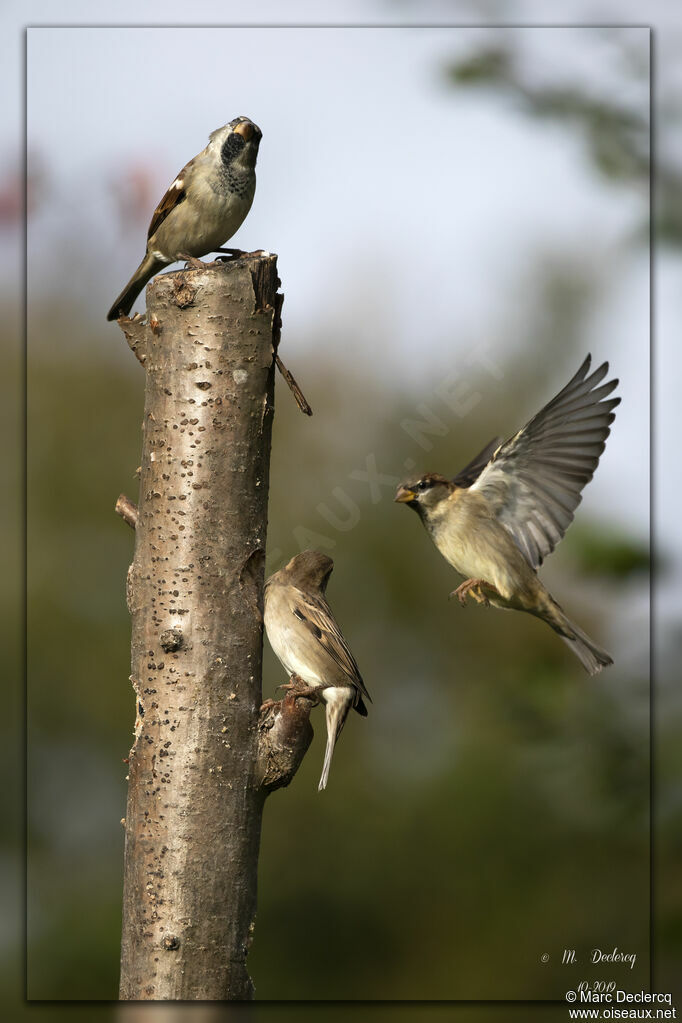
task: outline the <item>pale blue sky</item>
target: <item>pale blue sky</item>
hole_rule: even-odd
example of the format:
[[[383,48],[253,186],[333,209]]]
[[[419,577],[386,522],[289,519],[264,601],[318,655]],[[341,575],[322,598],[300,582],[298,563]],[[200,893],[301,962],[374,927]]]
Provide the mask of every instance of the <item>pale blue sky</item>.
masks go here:
[[[627,240],[642,214],[638,197],[625,189],[606,187],[591,171],[578,136],[524,119],[510,107],[475,94],[447,91],[438,76],[438,63],[465,49],[482,34],[477,28],[377,30],[223,29],[167,30],[149,29],[41,29],[30,32],[28,52],[28,141],[49,154],[58,201],[36,220],[30,253],[34,270],[56,265],[45,241],[71,231],[75,245],[86,230],[95,233],[102,258],[87,286],[94,308],[106,307],[142,254],[143,239],[114,234],[110,184],[117,171],[152,147],[161,192],[184,162],[204,145],[208,131],[240,112],[255,118],[264,132],[255,205],[234,243],[278,250],[284,284],[287,345],[292,359],[325,343],[311,328],[348,322],[350,308],[374,313],[373,334],[348,336],[348,352],[371,370],[384,366],[388,338],[391,344],[390,370],[403,379],[429,381],[446,363],[455,369],[474,341],[494,349],[506,345],[505,316],[523,326],[523,274],[537,249],[581,255],[589,238],[588,258],[596,276],[608,269],[601,307],[584,340],[596,359],[609,358],[622,383],[623,405],[604,460],[586,498],[594,509],[645,530],[648,520],[648,494],[631,486],[630,472],[640,478],[648,463],[648,268],[646,256],[627,255]],[[647,105],[646,90],[623,75],[603,30],[546,28],[519,29],[527,65],[538,81],[581,73],[581,81],[601,89],[640,88],[635,101]],[[476,4],[344,3],[288,5],[286,17],[342,23],[351,21],[481,19]],[[664,254],[657,265],[658,329],[674,328],[680,317],[679,257]],[[642,22],[641,6],[611,0],[600,5],[567,3],[552,12],[557,19]],[[670,349],[662,342],[657,355],[661,407],[658,440],[673,428],[676,412]],[[136,4],[121,0],[115,20],[171,23],[187,14],[179,2]],[[42,1],[10,2],[2,14],[7,26],[54,21],[54,6]],[[648,7],[648,17],[669,20],[657,40],[658,66],[679,40],[679,26],[662,3]],[[199,2],[192,6],[192,22],[244,20],[240,5]],[[107,20],[101,9],[73,0],[59,12],[71,24]],[[661,536],[681,551],[676,519],[663,499],[659,508]],[[9,152],[21,115],[6,106],[0,134]],[[20,67],[11,30],[0,42],[6,74]],[[527,3],[514,6],[513,21],[530,21],[547,15],[545,5]],[[248,15],[263,22],[282,15],[279,5],[264,2]],[[646,61],[649,36],[641,27],[630,32]],[[679,483],[664,478],[661,497],[679,494]],[[675,87],[675,66],[666,61],[665,87]],[[548,364],[548,392],[561,384]],[[429,295],[429,323],[422,316],[424,294]],[[383,303],[376,305],[378,274]]]
[[[299,350],[324,352],[325,334],[347,324],[346,352],[361,368],[429,386],[438,375],[463,370],[472,346],[494,353],[508,350],[522,330],[537,251],[571,255],[598,280],[604,295],[597,322],[589,324],[583,347],[598,361],[608,357],[622,381],[623,411],[590,494],[595,507],[607,508],[631,458],[646,466],[648,445],[648,270],[646,258],[619,255],[644,215],[643,197],[605,184],[593,174],[579,135],[523,118],[511,106],[445,87],[442,70],[449,59],[470,49],[480,36],[478,29],[149,28],[33,28],[28,31],[28,147],[47,157],[56,197],[30,226],[30,281],[63,274],[66,289],[74,284],[68,268],[71,245],[99,251],[91,279],[77,281],[93,310],[105,309],[143,253],[145,229],[120,237],[110,184],[127,163],[147,159],[158,171],[158,197],[186,160],[202,148],[209,131],[241,112],[250,115],[263,129],[256,201],[233,244],[277,250],[285,295],[286,349],[295,364]],[[619,66],[620,52],[609,35],[592,28],[511,29],[535,81],[569,78],[577,71],[588,90],[634,86]],[[562,385],[567,372],[547,325],[547,397]],[[647,502],[642,492],[617,512],[622,520],[646,524]],[[648,31],[628,29],[630,44],[646,64]],[[649,98],[646,79],[641,79],[635,100],[645,112]],[[140,102],[140,73],[146,83],[164,83]],[[53,260],[55,243],[66,253],[63,262]],[[522,425],[516,422],[498,425],[503,432]]]

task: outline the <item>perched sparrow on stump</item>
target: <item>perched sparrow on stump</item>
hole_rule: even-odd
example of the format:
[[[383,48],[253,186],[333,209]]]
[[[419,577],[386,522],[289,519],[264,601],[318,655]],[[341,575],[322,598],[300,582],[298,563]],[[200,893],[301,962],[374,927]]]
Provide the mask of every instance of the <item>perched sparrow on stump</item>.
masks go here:
[[[570,621],[537,576],[537,568],[560,541],[572,520],[584,486],[593,476],[621,398],[606,399],[618,384],[616,379],[597,387],[609,370],[606,362],[588,376],[591,360],[589,355],[573,378],[523,429],[502,445],[497,437],[453,480],[433,473],[399,486],[395,500],[416,510],[441,554],[466,580],[454,593],[464,605],[469,594],[479,603],[528,612],[544,620],[561,636],[592,676],[613,662],[611,657]]]
[[[148,281],[165,266],[178,260],[192,260],[219,249],[238,230],[248,213],[253,201],[256,183],[255,166],[262,132],[248,117],[237,117],[228,124],[211,132],[208,146],[190,161],[178,175],[155,210],[149,228],[146,254],[130,281],[110,309],[106,319],[112,320],[129,313],[137,296]]]
[[[292,558],[286,566],[268,579],[265,586],[264,624],[272,649],[290,677],[297,675],[326,705],[327,742],[323,768],[318,790],[326,787],[335,744],[351,707],[364,717],[368,714],[362,695],[371,701],[355,660],[347,645],[325,598],[325,590],[333,568],[333,560],[319,552],[308,550]]]

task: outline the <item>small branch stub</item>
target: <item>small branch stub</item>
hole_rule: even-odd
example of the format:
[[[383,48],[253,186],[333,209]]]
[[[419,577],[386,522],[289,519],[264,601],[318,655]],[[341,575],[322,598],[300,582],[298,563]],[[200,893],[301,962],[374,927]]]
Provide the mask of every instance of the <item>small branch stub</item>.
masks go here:
[[[137,505],[128,498],[125,494],[121,494],[117,500],[115,507],[116,513],[121,516],[128,525],[135,529],[137,524],[138,512]]]
[[[183,635],[180,628],[176,627],[164,631],[160,636],[159,641],[162,649],[167,653],[173,653],[181,648],[183,641]]]
[[[260,783],[267,794],[288,785],[293,778],[313,738],[313,728],[310,722],[310,712],[317,701],[297,693],[293,687],[281,701],[267,701],[262,705],[259,723],[258,774]]]

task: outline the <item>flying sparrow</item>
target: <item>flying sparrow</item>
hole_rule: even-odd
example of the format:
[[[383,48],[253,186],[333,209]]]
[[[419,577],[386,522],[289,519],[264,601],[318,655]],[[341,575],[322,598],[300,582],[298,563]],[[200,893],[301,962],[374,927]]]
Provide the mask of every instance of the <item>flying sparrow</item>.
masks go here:
[[[548,623],[564,640],[592,676],[613,662],[611,657],[570,621],[539,579],[536,570],[562,538],[581,499],[581,491],[594,474],[615,416],[612,410],[620,403],[620,397],[605,400],[618,384],[617,378],[597,387],[609,370],[606,362],[588,376],[592,357],[588,356],[568,384],[517,433],[503,444],[497,437],[452,480],[433,472],[399,486],[395,500],[416,510],[440,553],[467,580],[453,592],[463,605],[470,594],[478,603],[528,612]]]
[[[334,746],[352,707],[362,716],[368,715],[363,696],[371,701],[355,660],[338,626],[325,597],[326,587],[334,565],[332,559],[319,552],[307,550],[292,558],[285,567],[271,576],[266,582],[264,620],[269,641],[275,654],[291,678],[296,675],[310,688],[311,694],[325,702],[327,742],[319,790],[326,788]]]
[[[251,208],[256,186],[255,166],[262,132],[248,117],[238,117],[211,133],[207,147],[186,165],[172,183],[154,212],[149,228],[146,254],[133,276],[109,311],[106,319],[113,320],[129,313],[137,296],[148,281],[165,266],[178,260],[192,260],[219,249],[238,230]]]

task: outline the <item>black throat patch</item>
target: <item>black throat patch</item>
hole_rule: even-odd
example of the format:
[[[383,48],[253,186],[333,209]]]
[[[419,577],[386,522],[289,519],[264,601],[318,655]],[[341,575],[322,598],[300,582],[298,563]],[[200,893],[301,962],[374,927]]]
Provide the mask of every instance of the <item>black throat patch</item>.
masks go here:
[[[243,136],[234,132],[230,132],[222,146],[221,153],[221,158],[224,165],[228,169],[234,160],[241,152],[246,144]]]

